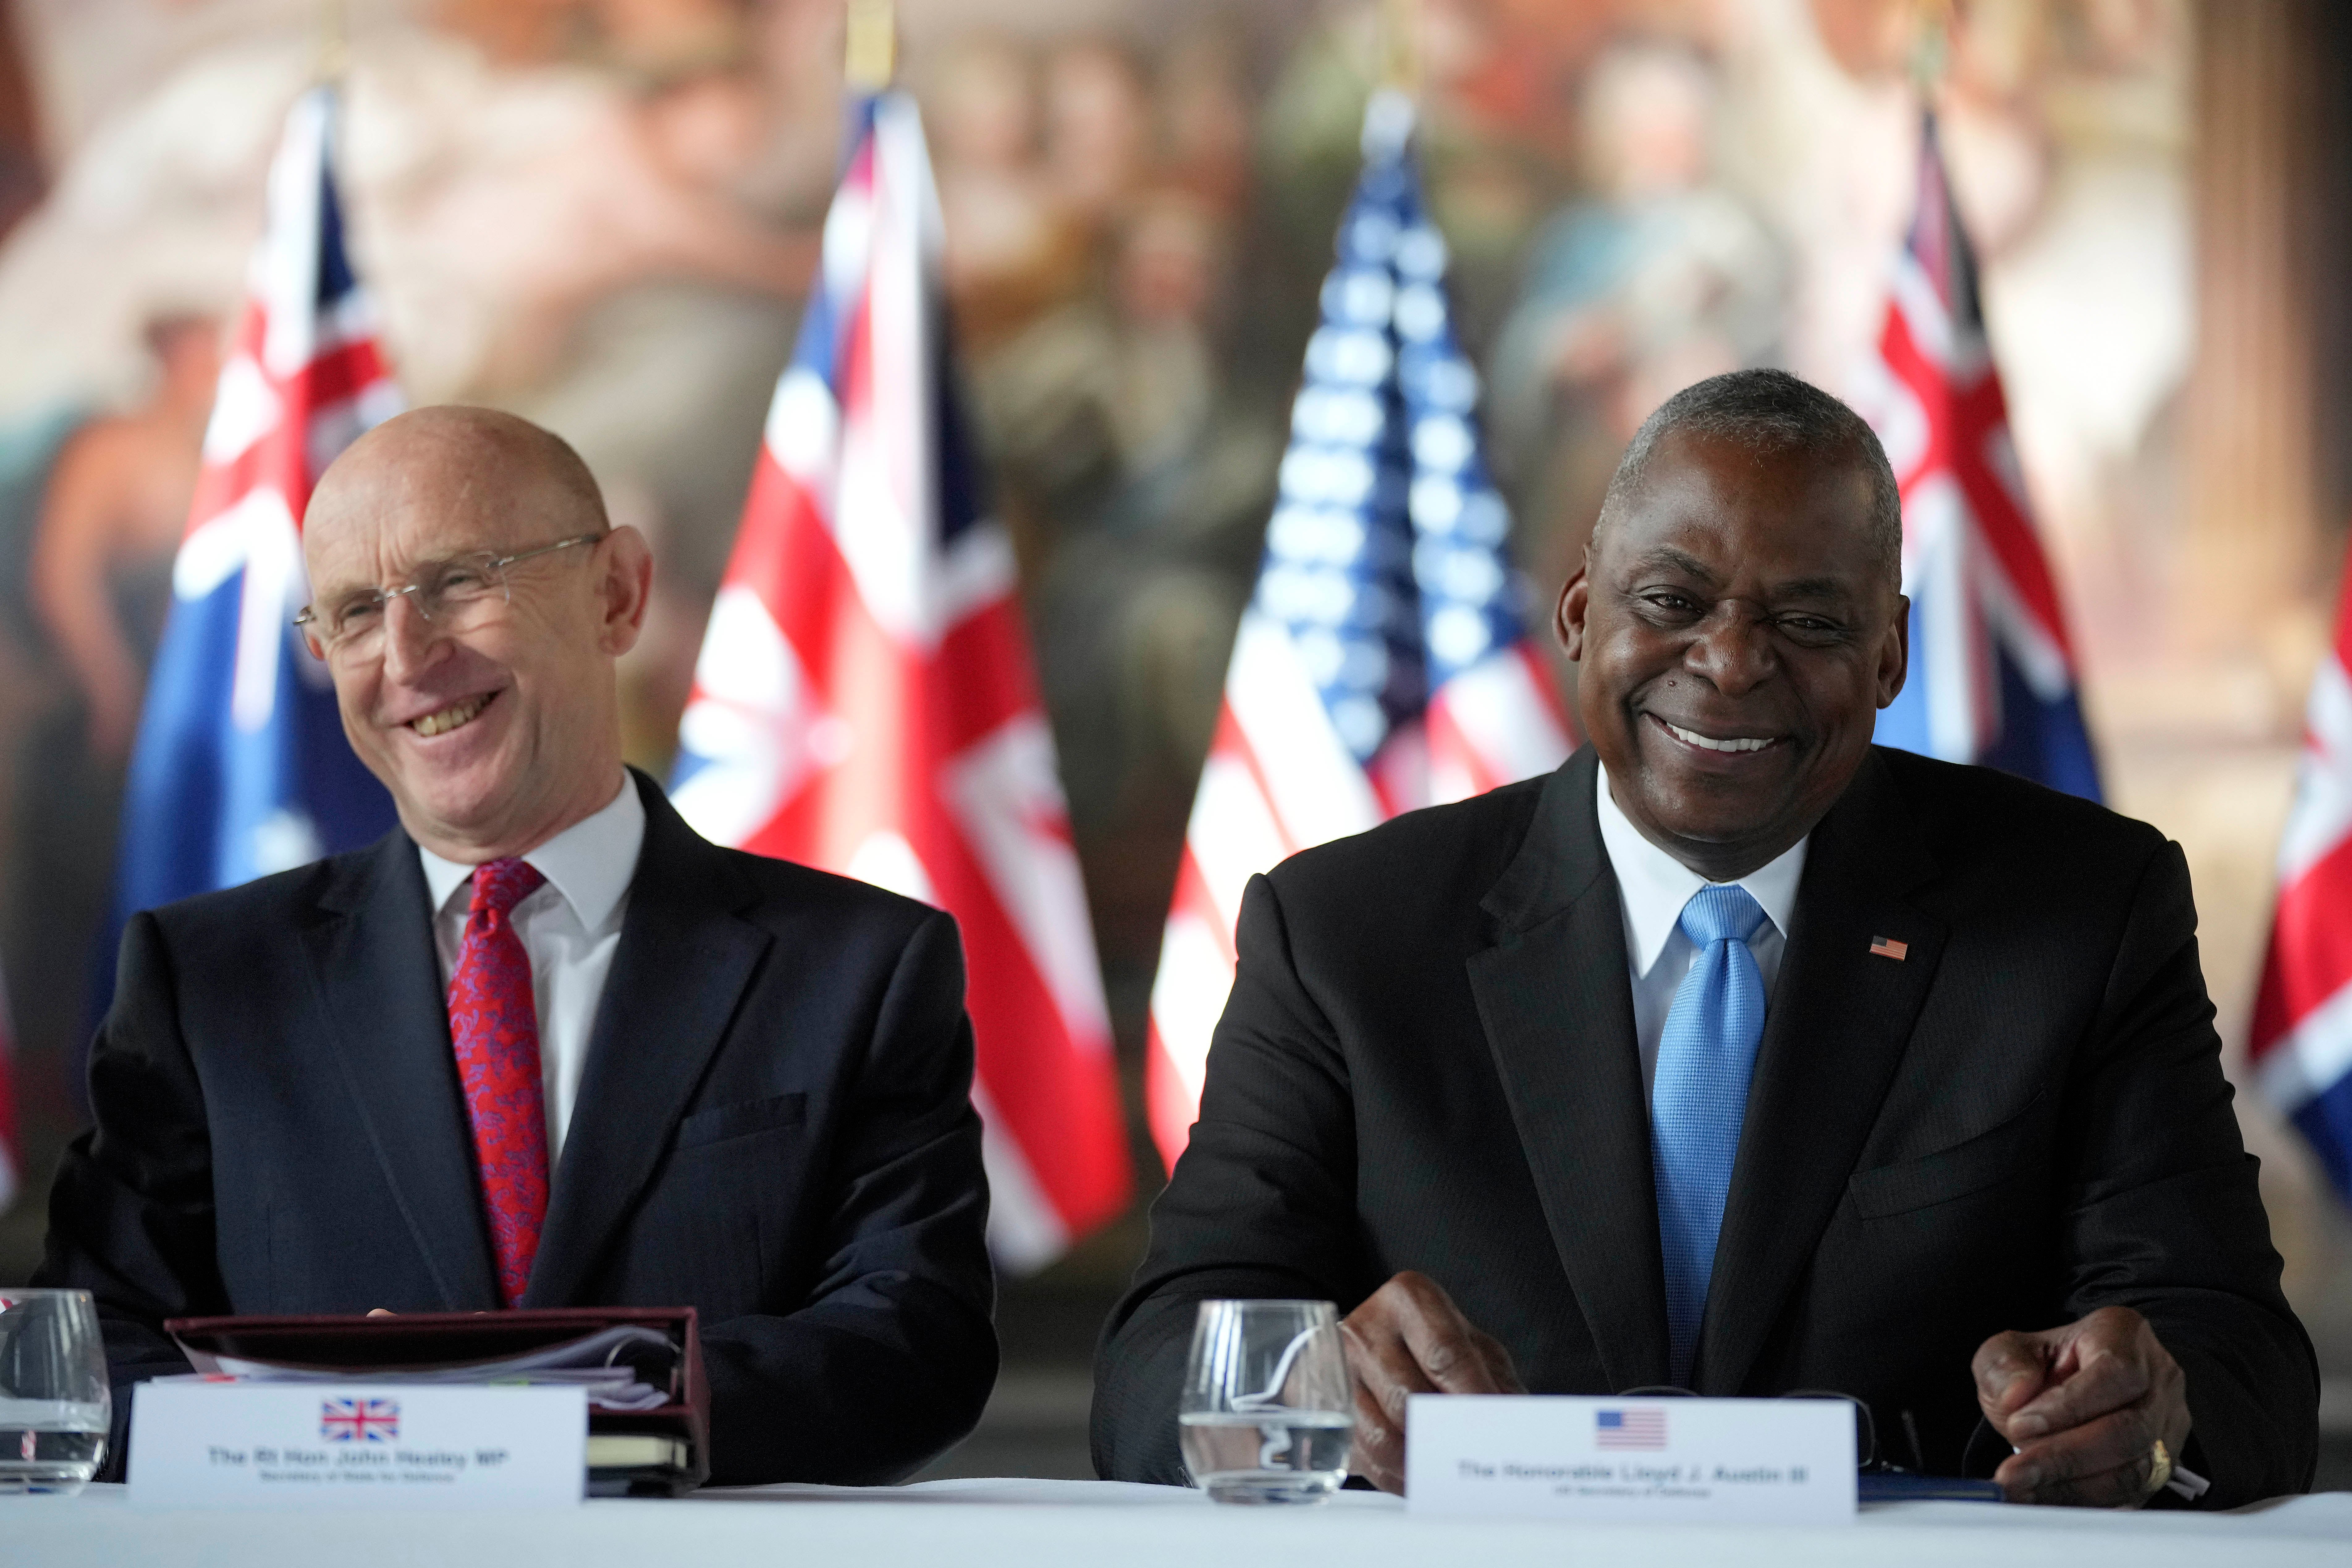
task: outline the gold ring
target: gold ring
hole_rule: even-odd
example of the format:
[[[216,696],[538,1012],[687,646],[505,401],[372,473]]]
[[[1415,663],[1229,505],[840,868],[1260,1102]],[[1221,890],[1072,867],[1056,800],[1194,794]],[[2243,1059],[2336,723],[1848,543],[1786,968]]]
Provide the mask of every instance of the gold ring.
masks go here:
[[[2166,1488],[2173,1474],[2174,1462],[2164,1441],[2160,1438],[2154,1440],[2151,1454],[2151,1470],[2145,1495],[2151,1498]]]

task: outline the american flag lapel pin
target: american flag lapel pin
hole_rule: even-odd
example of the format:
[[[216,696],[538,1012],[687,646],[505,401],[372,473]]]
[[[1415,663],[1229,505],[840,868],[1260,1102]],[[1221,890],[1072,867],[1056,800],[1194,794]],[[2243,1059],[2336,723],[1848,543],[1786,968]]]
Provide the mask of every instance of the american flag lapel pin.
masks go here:
[[[1887,958],[1899,962],[1907,956],[1907,942],[1883,936],[1877,936],[1873,939],[1868,951],[1873,955]]]

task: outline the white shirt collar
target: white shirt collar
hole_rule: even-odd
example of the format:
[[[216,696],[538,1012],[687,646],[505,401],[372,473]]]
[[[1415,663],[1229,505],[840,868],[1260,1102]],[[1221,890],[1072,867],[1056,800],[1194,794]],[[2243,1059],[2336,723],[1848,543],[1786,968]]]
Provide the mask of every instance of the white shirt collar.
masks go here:
[[[1660,958],[1690,897],[1710,883],[1639,833],[1612,798],[1605,767],[1597,770],[1597,813],[1600,831],[1619,886],[1632,952],[1629,955],[1635,974],[1647,974]],[[1810,838],[1809,835],[1775,859],[1733,884],[1749,891],[1784,940],[1789,932]]]
[[[572,909],[583,929],[593,933],[606,923],[633,879],[644,837],[645,808],[631,776],[624,770],[620,787],[610,804],[520,857],[542,874]],[[419,845],[418,853],[436,911],[445,909],[475,871],[476,866],[446,858]]]

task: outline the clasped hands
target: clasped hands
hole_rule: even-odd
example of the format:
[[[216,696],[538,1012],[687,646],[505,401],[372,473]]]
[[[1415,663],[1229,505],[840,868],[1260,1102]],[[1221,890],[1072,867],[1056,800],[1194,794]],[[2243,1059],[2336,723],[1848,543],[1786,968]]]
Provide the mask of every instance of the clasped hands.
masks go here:
[[[2111,1306],[2059,1329],[1995,1334],[1978,1350],[1971,1368],[1985,1419],[2016,1449],[1993,1475],[2011,1501],[2133,1508],[2148,1497],[2155,1443],[2160,1438],[2177,1460],[2189,1431],[2184,1374],[2139,1313]],[[1341,1334],[1357,1387],[1352,1468],[1384,1491],[1403,1491],[1406,1400],[1414,1394],[1525,1394],[1504,1345],[1468,1321],[1444,1289],[1426,1276],[1408,1269],[1391,1279],[1341,1321]]]

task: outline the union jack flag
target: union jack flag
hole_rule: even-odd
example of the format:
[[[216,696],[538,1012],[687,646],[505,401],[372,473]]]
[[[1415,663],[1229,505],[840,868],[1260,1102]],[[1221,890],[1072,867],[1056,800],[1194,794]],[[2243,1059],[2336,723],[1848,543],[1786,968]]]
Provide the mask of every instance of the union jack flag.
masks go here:
[[[2101,797],[2096,764],[2077,696],[2074,660],[2056,585],[2035,532],[1979,306],[1975,261],[1950,197],[1932,117],[1923,128],[1916,209],[1907,242],[1896,260],[1877,358],[1865,367],[1855,402],[1877,430],[1903,491],[1906,592],[1912,597],[1909,678],[1903,694],[1877,720],[1877,741],[1946,760],[1992,765],[2092,800]]]
[[[2308,700],[2306,731],[2294,800],[2278,854],[2278,906],[2252,1019],[2249,1049],[2256,1080],[2268,1099],[2302,1131],[2340,1194],[2352,1202],[2352,594],[2341,604],[2334,645],[2318,668]]]
[[[1666,1411],[1654,1407],[1621,1409],[1603,1409],[1595,1413],[1595,1447],[1603,1450],[1662,1450],[1666,1445]]]
[[[247,302],[220,375],[187,531],[174,563],[173,605],[154,665],[128,780],[116,895],[117,924],[131,911],[243,881],[372,841],[392,826],[390,797],[348,747],[326,671],[302,650],[289,620],[308,596],[299,528],[315,479],[353,439],[402,405],[376,343],[373,310],[349,262],[333,171],[335,94],[320,86],[295,102],[268,177],[267,226],[249,268]]]
[[[328,1398],[321,1403],[320,1436],[328,1441],[352,1443],[379,1443],[397,1440],[399,1434],[399,1407],[396,1401],[387,1398],[363,1397],[356,1398]]]
[[[1446,243],[1427,217],[1411,148],[1414,111],[1402,93],[1381,91],[1366,113],[1363,174],[1337,237],[1337,263],[1322,288],[1320,325],[1310,341],[1255,591],[1231,656],[1220,718],[1196,794],[1151,1000],[1147,1094],[1154,1140],[1172,1169],[1194,1122],[1211,1037],[1234,978],[1234,924],[1247,879],[1299,849],[1368,828],[1404,810],[1465,797],[1558,766],[1572,747],[1572,731],[1544,662],[1527,638],[1505,543],[1509,519],[1484,466],[1475,413],[1480,381],[1457,345],[1445,287]]]
[[[779,382],[731,563],[714,605],[682,727],[673,800],[690,823],[714,840],[858,877],[947,909],[958,918],[966,947],[995,1254],[1013,1268],[1036,1268],[1126,1205],[1131,1181],[1099,970],[1050,733],[1034,683],[1007,535],[984,514],[950,373],[939,270],[940,214],[922,129],[911,99],[886,92],[860,107],[845,172],[824,226],[822,267],[791,363]]]

